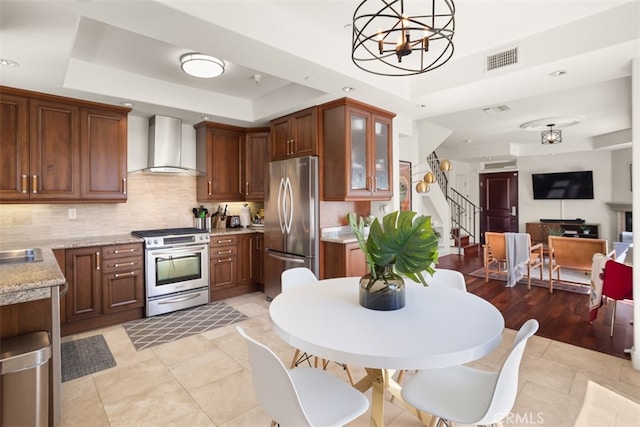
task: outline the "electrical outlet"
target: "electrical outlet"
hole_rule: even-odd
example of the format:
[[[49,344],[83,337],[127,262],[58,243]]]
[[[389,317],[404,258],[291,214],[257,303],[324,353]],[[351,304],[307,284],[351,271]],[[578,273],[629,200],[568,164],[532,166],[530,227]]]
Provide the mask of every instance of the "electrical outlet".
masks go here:
[[[71,219],[76,219],[76,209],[74,208],[69,208],[68,211],[68,218]]]

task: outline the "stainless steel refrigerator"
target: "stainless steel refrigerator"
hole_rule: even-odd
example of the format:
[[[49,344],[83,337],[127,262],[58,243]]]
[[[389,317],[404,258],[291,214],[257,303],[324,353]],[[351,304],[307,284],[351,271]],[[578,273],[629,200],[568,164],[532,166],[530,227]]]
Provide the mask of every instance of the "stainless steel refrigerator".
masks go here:
[[[264,288],[267,299],[272,299],[281,292],[281,273],[287,269],[295,267],[308,267],[319,277],[319,217],[318,158],[313,155],[297,158],[270,162],[270,182],[265,193],[265,224],[264,233],[265,249],[264,272]]]

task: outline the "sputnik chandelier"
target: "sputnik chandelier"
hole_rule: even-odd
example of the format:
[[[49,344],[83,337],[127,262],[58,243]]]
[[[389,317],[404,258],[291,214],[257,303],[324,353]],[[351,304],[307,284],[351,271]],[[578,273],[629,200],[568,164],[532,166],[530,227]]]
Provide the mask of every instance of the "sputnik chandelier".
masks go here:
[[[454,50],[453,39],[455,27],[454,13],[456,9],[452,0],[413,1],[397,0],[363,0],[353,14],[352,57],[354,64],[363,70],[375,74],[386,76],[406,76],[419,74],[436,69],[444,64],[452,57]]]

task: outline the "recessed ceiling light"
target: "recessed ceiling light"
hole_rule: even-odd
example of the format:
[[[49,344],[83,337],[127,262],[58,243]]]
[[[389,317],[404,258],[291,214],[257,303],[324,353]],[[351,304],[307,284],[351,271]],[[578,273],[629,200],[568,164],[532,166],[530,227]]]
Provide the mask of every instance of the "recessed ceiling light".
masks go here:
[[[355,91],[355,88],[348,86],[346,86],[341,89],[345,92],[351,92]]]
[[[467,139],[463,141],[464,143],[469,144],[472,142],[472,139]]]
[[[563,76],[567,74],[567,71],[565,70],[557,70],[550,73],[549,74],[550,77],[556,77]]]
[[[499,105],[497,106],[483,108],[482,111],[488,114],[493,114],[508,111],[512,108],[506,105]]]
[[[224,61],[218,58],[198,53],[191,53],[180,56],[181,67],[184,72],[192,76],[200,78],[210,78],[217,77],[223,74],[225,70],[225,65]]]
[[[11,67],[18,67],[19,65],[20,64],[12,60],[4,58],[0,58],[0,65]]]
[[[124,101],[120,103],[123,106],[128,107],[132,107],[135,105],[131,102],[127,101]]]
[[[202,118],[201,119],[206,121],[210,120],[210,117],[205,115],[200,117]]]
[[[426,108],[426,104],[416,104],[415,107],[418,108],[423,109],[421,108]]]

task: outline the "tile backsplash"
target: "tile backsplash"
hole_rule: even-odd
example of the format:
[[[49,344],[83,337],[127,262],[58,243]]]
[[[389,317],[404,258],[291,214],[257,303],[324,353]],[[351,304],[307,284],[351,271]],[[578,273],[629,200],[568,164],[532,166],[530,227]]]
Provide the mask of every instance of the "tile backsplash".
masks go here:
[[[33,241],[41,238],[48,239],[119,234],[127,234],[134,230],[181,227],[193,227],[192,208],[201,205],[196,200],[196,177],[153,174],[132,173],[128,174],[128,201],[124,203],[95,203],[33,204],[0,204],[0,242],[5,243],[10,242]],[[238,215],[243,202],[228,203],[228,213]],[[249,203],[252,214],[263,207],[262,203]],[[201,203],[213,213],[222,202],[213,204]],[[76,219],[69,219],[69,209],[76,209]]]

